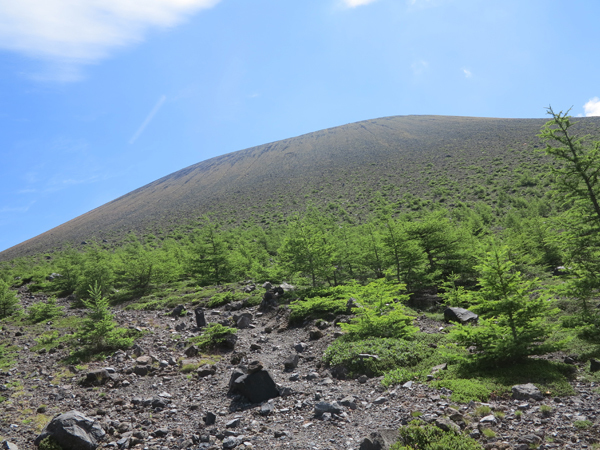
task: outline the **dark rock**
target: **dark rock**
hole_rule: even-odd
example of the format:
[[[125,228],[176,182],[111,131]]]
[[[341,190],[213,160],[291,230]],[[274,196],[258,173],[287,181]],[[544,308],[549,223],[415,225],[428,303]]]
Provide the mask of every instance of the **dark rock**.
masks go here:
[[[439,428],[446,432],[453,431],[457,433],[461,432],[460,431],[460,426],[448,419],[443,417],[439,417],[434,420],[434,424]]]
[[[340,406],[337,402],[328,403],[326,402],[318,402],[314,407],[314,413],[315,417],[321,417],[324,413],[339,414],[343,411]]]
[[[155,430],[153,434],[154,434],[155,437],[163,437],[167,436],[169,432],[168,428],[164,427],[163,428],[159,428]]]
[[[299,353],[302,353],[308,349],[308,344],[301,342],[299,343],[294,345],[294,349]]]
[[[323,332],[320,330],[315,328],[315,329],[310,330],[309,335],[310,340],[317,340],[323,337]]]
[[[235,323],[237,328],[241,329],[245,329],[249,327],[252,319],[252,315],[249,313],[244,313],[240,315],[234,315],[233,319]]]
[[[238,339],[238,336],[235,334],[228,334],[222,342],[221,347],[226,349],[233,350]]]
[[[203,308],[199,308],[194,309],[196,324],[197,328],[201,328],[205,327],[207,323],[206,324],[205,314]]]
[[[153,409],[163,409],[167,407],[170,402],[170,400],[160,397],[155,397],[151,399],[151,403],[150,404]]]
[[[42,431],[42,433],[35,439],[34,443],[37,447],[42,440],[50,436],[61,446],[63,450],[95,450],[103,439],[106,433],[98,423],[92,419],[87,417],[80,412],[74,410],[59,415],[53,418]]]
[[[170,315],[173,317],[180,317],[182,316],[184,311],[185,311],[185,306],[183,305],[177,305],[172,311]]]
[[[197,356],[199,354],[199,350],[196,346],[192,345],[193,346],[188,347],[184,352],[185,355],[190,358]]]
[[[110,373],[107,369],[99,369],[88,372],[80,381],[81,386],[98,386],[106,384],[109,380],[114,382],[119,381],[120,378],[118,374],[114,373]]]
[[[240,440],[236,437],[232,436],[228,436],[230,437],[226,437],[223,441],[223,448],[226,449],[230,449],[234,448],[240,444]]]
[[[352,309],[362,308],[362,307],[358,302],[356,298],[350,297],[348,301],[347,300],[346,308],[348,313],[351,313]]]
[[[186,327],[185,323],[181,322],[175,326],[175,330],[178,332],[180,332],[186,329]]]
[[[531,383],[528,383],[523,385],[516,385],[511,387],[512,394],[512,398],[522,400],[526,400],[531,398],[537,400],[542,400],[543,396],[537,387]]]
[[[226,428],[236,428],[240,425],[241,421],[241,419],[240,418],[236,418],[232,420],[231,420],[225,424]]]
[[[234,380],[230,390],[231,394],[239,394],[243,396],[252,403],[259,403],[279,396],[279,392],[275,383],[268,372],[264,370],[262,370],[249,374],[243,375]]]
[[[210,375],[214,375],[216,372],[216,366],[214,365],[205,364],[197,369],[197,373],[199,378],[203,378]]]
[[[236,301],[227,304],[224,309],[228,311],[238,311],[242,309],[244,305],[242,301]]]
[[[203,418],[203,422],[204,422],[206,426],[210,426],[214,424],[216,421],[216,416],[215,414],[211,412],[207,412]]]
[[[349,408],[353,410],[355,410],[357,408],[356,399],[353,397],[350,396],[343,398],[340,402],[341,405]]]
[[[590,370],[591,372],[595,372],[600,371],[600,361],[597,360],[592,358],[591,360],[590,358]]]
[[[376,432],[372,432],[367,438],[364,438],[360,445],[359,450],[389,450],[400,438],[398,430],[394,429],[383,429]]]
[[[136,375],[141,376],[147,376],[150,371],[150,367],[146,366],[137,366],[133,368],[133,371]]]
[[[457,307],[449,307],[444,310],[444,318],[446,322],[457,322],[462,324],[471,323],[476,323],[478,320],[478,315],[466,309]]]
[[[299,361],[299,357],[297,354],[293,354],[288,357],[284,360],[284,368],[287,370],[291,370],[295,369],[298,365]]]

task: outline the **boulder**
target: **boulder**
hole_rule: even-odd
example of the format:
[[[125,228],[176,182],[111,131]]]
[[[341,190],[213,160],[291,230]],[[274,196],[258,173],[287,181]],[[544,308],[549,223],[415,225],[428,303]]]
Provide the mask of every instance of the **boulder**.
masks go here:
[[[207,323],[206,322],[205,316],[203,308],[198,307],[194,311],[197,328],[201,328],[205,327]]]
[[[109,372],[109,370],[105,369],[99,369],[88,372],[80,381],[81,386],[96,386],[103,385],[110,381],[114,382],[119,381],[120,378],[118,374]]]
[[[182,316],[184,311],[185,311],[185,306],[183,305],[178,305],[172,310],[171,315],[173,317],[180,317]]]
[[[269,373],[265,370],[260,370],[253,373],[241,375],[235,379],[231,385],[229,392],[231,394],[240,394],[252,403],[260,403],[275,397],[279,396],[279,391],[275,383]]]
[[[471,323],[476,323],[478,320],[478,315],[466,309],[457,307],[449,307],[444,310],[444,318],[446,322],[457,322],[462,324]]]
[[[539,400],[543,400],[543,395],[536,386],[531,383],[529,383],[522,385],[516,385],[511,387],[512,394],[512,398],[522,400],[532,399]]]
[[[95,450],[104,438],[106,434],[100,425],[94,420],[87,417],[79,411],[72,410],[66,413],[60,414],[51,420],[42,431],[40,435],[35,439],[34,443],[37,447],[43,439],[51,436],[63,450]]]
[[[284,366],[285,370],[289,370],[290,371],[294,369],[298,366],[299,360],[299,356],[296,354],[295,354],[288,356],[284,361]]]

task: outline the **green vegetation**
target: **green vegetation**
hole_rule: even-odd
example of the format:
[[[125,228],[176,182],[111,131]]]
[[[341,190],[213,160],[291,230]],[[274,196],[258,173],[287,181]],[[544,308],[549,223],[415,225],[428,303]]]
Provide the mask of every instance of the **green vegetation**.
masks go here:
[[[84,305],[89,311],[88,315],[84,320],[79,331],[75,334],[74,339],[78,344],[83,346],[83,349],[78,349],[75,353],[92,354],[101,352],[128,348],[133,345],[134,338],[130,336],[129,330],[123,328],[119,328],[114,320],[112,313],[110,313],[108,300],[102,294],[101,289],[97,283],[89,289],[90,300],[83,300]]]
[[[229,338],[237,333],[236,328],[227,327],[217,323],[211,323],[203,331],[203,333],[199,336],[189,339],[189,342],[197,345],[199,349],[206,350],[213,349],[217,347],[225,345]]]
[[[448,389],[451,402],[485,401],[509,395],[511,385],[532,382],[551,396],[571,395],[572,367],[542,358],[564,347],[566,341],[582,361],[600,355],[600,314],[595,306],[600,290],[600,181],[600,143],[570,136],[572,123],[566,115],[549,110],[552,117],[539,136],[549,143],[542,155],[535,141],[522,139],[518,150],[458,151],[445,158],[424,155],[418,170],[407,161],[401,177],[373,162],[378,179],[369,185],[349,169],[337,181],[351,186],[352,195],[331,196],[323,206],[311,195],[290,215],[275,206],[288,197],[266,202],[273,213],[251,214],[241,222],[218,221],[216,213],[156,230],[139,231],[120,238],[120,245],[91,241],[82,252],[73,248],[0,263],[0,323],[34,328],[38,339],[33,351],[49,350],[64,343],[72,332],[78,347],[75,358],[85,358],[132,345],[135,335],[129,330],[118,328],[108,306],[168,312],[176,305],[217,308],[238,301],[257,306],[262,297],[261,283],[289,282],[297,288],[278,297],[282,306],[289,306],[289,326],[338,325],[342,333],[324,353],[324,363],[340,374],[382,376],[386,386],[412,381],[427,382],[433,387]],[[425,298],[443,299],[444,305],[467,307],[481,315],[477,324],[428,327],[425,322],[441,318],[441,309]],[[206,350],[232,344],[236,330],[221,324],[212,324],[190,342]],[[55,296],[70,298],[72,308],[86,307],[89,315],[80,323],[73,323],[56,304]],[[48,294],[50,299],[32,305],[21,314],[16,288]],[[5,345],[0,346],[0,365],[11,366],[15,354]],[[430,189],[420,197],[416,196],[425,179]],[[578,376],[597,381],[598,375],[585,371]],[[311,188],[319,195],[327,189],[320,186]],[[447,362],[447,370],[432,369]],[[413,433],[430,433],[420,426]],[[439,439],[459,439],[446,434]]]
[[[475,440],[466,435],[450,431],[444,431],[432,424],[426,424],[418,420],[414,420],[406,426],[400,428],[399,432],[403,443],[397,443],[392,446],[390,450],[445,450],[449,449],[458,450],[480,450],[484,448]]]

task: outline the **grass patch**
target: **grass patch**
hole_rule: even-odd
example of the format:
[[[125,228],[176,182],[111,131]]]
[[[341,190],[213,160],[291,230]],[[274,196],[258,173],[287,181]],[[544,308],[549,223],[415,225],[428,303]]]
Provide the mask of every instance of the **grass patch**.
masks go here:
[[[360,340],[353,340],[351,336],[345,335],[333,342],[324,353],[323,359],[329,366],[334,367],[344,368],[350,376],[365,374],[369,376],[378,376],[385,373],[384,384],[388,385],[407,381],[417,374],[425,376],[437,360],[435,350],[427,345],[426,339],[419,335],[416,339],[407,340],[392,338],[368,338]],[[373,355],[378,357],[364,357],[359,355]]]
[[[208,325],[200,336],[197,336],[189,339],[188,342],[197,345],[201,349],[212,349],[224,345],[231,335],[235,335],[237,332],[236,328],[227,327],[217,323],[213,323]]]
[[[569,382],[573,375],[571,367],[565,364],[541,359],[528,359],[521,363],[507,367],[487,368],[478,368],[473,366],[463,365],[450,366],[447,371],[438,372],[439,379],[432,382],[430,386],[438,388],[446,388],[452,390],[451,400],[460,403],[466,403],[472,400],[477,401],[487,401],[493,398],[501,397],[508,398],[513,385],[522,384],[532,382],[543,392],[547,392],[553,396],[563,396],[574,395],[574,391]]]
[[[399,432],[402,439],[403,443],[398,442],[392,446],[390,450],[443,450],[447,449],[458,450],[480,450],[484,448],[474,439],[464,434],[451,431],[444,431],[432,424],[426,424],[418,420],[414,420],[406,426],[400,428]]]

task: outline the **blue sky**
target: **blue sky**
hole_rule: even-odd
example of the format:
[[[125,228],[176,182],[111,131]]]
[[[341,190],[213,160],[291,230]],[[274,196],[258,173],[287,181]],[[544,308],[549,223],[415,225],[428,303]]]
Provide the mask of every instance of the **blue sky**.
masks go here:
[[[174,171],[218,155],[330,127],[383,116],[421,114],[525,118],[544,117],[547,105],[559,110],[572,108],[572,115],[600,115],[600,1],[581,0],[253,0],[0,0],[0,252]]]

